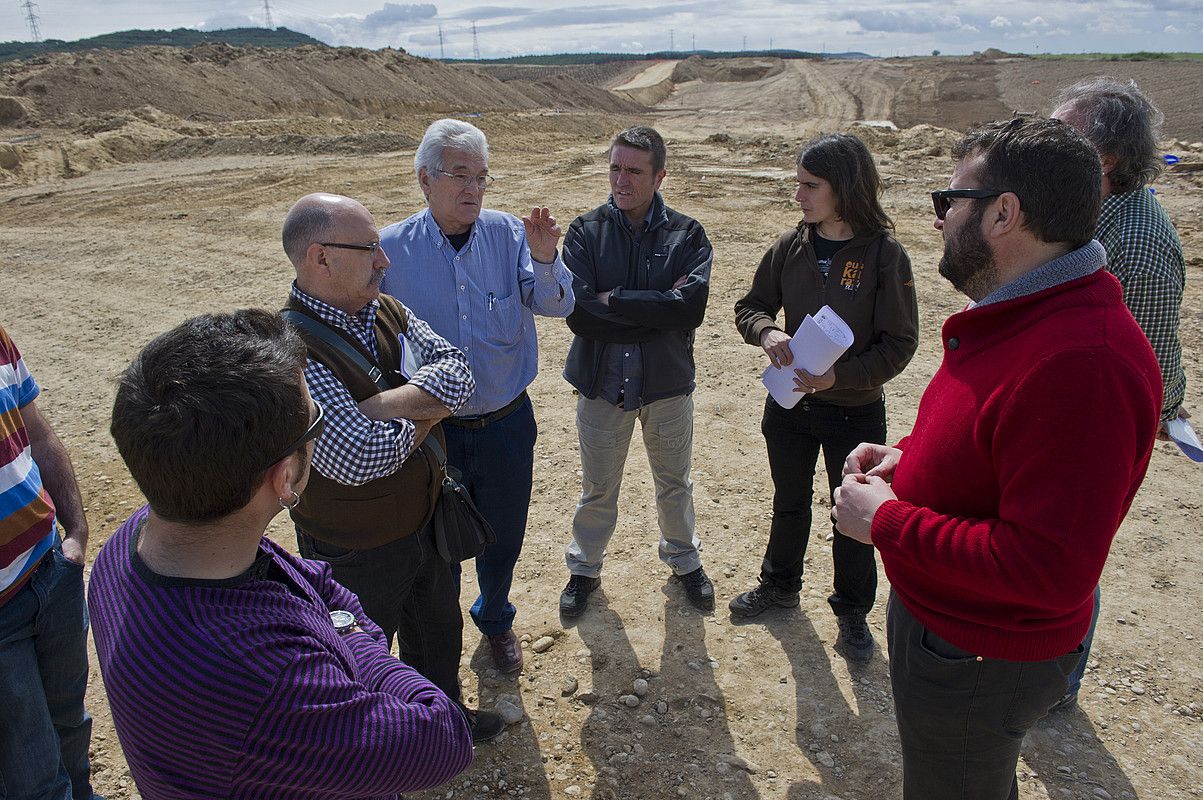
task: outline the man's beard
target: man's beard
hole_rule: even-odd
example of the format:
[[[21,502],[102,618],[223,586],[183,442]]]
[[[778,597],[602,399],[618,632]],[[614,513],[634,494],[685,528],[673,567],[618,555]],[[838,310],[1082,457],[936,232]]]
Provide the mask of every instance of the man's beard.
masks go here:
[[[998,286],[998,269],[993,254],[979,228],[984,214],[978,213],[961,226],[960,233],[945,241],[945,249],[938,266],[939,274],[949,280],[955,288],[976,302],[981,300]]]

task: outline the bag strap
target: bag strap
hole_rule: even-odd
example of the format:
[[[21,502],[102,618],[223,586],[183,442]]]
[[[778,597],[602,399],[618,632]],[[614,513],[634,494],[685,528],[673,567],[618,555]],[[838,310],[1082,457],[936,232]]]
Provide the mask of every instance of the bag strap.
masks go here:
[[[287,308],[279,313],[286,321],[314,335],[346,356],[369,377],[382,392],[392,388],[384,378],[384,373],[378,365],[372,363],[358,350],[326,324],[304,313]]]
[[[319,338],[346,356],[372,380],[382,392],[394,388],[388,384],[380,367],[372,363],[356,348],[327,324],[308,315],[292,309],[285,309],[279,313],[285,320]],[[447,454],[435,436],[427,435],[421,445],[427,447],[434,456],[443,475],[447,476]]]

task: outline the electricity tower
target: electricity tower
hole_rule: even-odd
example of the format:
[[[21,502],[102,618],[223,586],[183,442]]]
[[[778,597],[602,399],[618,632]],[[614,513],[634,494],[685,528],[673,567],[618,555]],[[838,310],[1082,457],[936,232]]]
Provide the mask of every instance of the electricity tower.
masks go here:
[[[474,60],[480,60],[480,52],[477,33],[476,21],[472,20],[472,33],[473,55]]]
[[[27,25],[29,29],[31,38],[33,42],[37,43],[41,41],[38,17],[36,10],[37,6],[32,0],[23,0],[21,5],[25,12]]]
[[[274,29],[271,13],[270,4],[270,0],[264,0],[263,6],[266,28],[270,30]]]

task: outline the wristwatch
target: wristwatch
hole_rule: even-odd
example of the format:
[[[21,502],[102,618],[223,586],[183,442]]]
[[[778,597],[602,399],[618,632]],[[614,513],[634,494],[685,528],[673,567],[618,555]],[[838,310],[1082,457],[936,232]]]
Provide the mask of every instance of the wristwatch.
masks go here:
[[[330,620],[337,633],[341,634],[345,634],[361,630],[353,614],[344,610],[335,610],[330,612]]]

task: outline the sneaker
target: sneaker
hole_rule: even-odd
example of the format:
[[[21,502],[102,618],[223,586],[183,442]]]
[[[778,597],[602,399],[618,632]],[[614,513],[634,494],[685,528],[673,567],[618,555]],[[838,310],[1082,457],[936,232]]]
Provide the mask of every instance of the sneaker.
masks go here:
[[[840,654],[851,661],[864,662],[869,661],[872,655],[874,644],[865,615],[853,615],[837,616],[839,632],[834,649]]]
[[[1049,713],[1055,713],[1070,710],[1077,706],[1078,694],[1077,690],[1066,693],[1055,703],[1048,710]]]
[[[729,609],[734,616],[741,617],[750,617],[755,616],[775,606],[788,608],[797,607],[800,601],[798,593],[782,589],[766,583],[762,583],[753,590],[742,593],[734,598],[729,603]]]
[[[513,631],[509,630],[501,634],[486,636],[496,668],[503,673],[508,674],[520,671],[523,663],[523,655],[520,643]]]
[[[559,602],[560,612],[563,616],[573,618],[579,616],[586,610],[588,602],[588,596],[600,586],[600,578],[573,574],[561,594]]]
[[[689,601],[696,608],[704,612],[713,611],[714,607],[714,587],[701,566],[693,571],[688,573],[674,576],[682,585]]]
[[[499,714],[489,711],[477,709],[469,709],[461,703],[459,707],[464,714],[469,728],[473,744],[479,744],[495,740],[505,729],[505,723]]]

